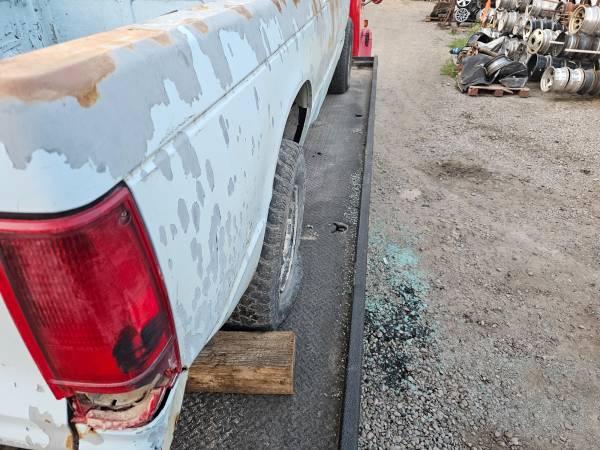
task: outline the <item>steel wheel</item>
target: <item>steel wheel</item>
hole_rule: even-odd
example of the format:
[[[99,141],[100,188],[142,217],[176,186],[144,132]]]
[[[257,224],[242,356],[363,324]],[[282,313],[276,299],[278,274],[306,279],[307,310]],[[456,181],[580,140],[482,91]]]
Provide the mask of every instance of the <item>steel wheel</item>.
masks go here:
[[[288,210],[287,221],[284,244],[283,247],[283,261],[280,274],[279,286],[280,292],[284,291],[288,285],[297,247],[299,227],[298,200],[298,186],[296,185],[294,189]]]

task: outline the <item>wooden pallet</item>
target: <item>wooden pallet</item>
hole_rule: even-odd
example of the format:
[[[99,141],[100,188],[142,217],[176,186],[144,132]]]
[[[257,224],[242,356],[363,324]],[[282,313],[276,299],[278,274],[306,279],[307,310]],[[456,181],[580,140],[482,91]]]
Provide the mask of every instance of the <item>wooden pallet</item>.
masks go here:
[[[510,95],[517,94],[520,98],[525,98],[529,97],[530,90],[526,87],[522,88],[508,88],[499,84],[493,84],[488,86],[473,86],[469,87],[467,92],[469,96],[477,96],[485,93],[492,94],[496,97],[502,97],[505,93]]]
[[[295,334],[291,332],[218,332],[209,343],[190,367],[186,388],[187,392],[206,392],[275,395],[292,395],[294,390]]]

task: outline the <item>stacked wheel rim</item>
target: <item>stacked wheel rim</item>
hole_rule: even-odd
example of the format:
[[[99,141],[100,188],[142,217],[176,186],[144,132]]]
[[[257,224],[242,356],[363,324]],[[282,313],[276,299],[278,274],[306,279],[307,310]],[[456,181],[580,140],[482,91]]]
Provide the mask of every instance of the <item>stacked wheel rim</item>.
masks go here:
[[[584,15],[584,19],[581,25],[580,32],[586,33],[595,35],[600,33],[600,8],[596,6],[585,8]]]
[[[569,22],[568,28],[570,33],[575,33],[579,31],[581,27],[585,17],[585,9],[586,9],[583,5],[579,5],[581,6],[576,7],[570,17]]]
[[[552,41],[554,40],[556,32],[549,29],[535,29],[530,35],[527,42],[527,49],[528,53],[533,54],[547,54],[550,49],[552,45]]]
[[[569,81],[570,75],[570,69],[566,67],[560,68],[554,68],[553,73],[553,90],[558,91],[564,91]]]
[[[596,74],[595,70],[591,69],[586,69],[588,70],[584,70],[584,81],[581,88],[576,92],[581,95],[589,94],[593,88],[594,82],[596,78]]]
[[[572,93],[576,93],[580,90],[583,85],[584,81],[584,70],[580,68],[575,69],[567,69],[569,72],[569,76],[568,81],[565,87],[565,92]]]
[[[531,0],[527,7],[526,11],[530,16],[537,17],[542,17],[553,18],[557,15],[556,8],[556,3],[551,1],[545,0]]]
[[[548,92],[553,89],[554,77],[554,70],[555,70],[552,66],[548,66],[542,75],[540,82],[540,89],[544,92]]]
[[[471,14],[469,10],[465,8],[457,8],[454,12],[454,16],[455,20],[459,23],[467,22]]]
[[[538,55],[536,54],[531,56],[527,63],[529,78],[532,81],[540,81],[543,74],[546,69],[552,65],[552,57],[548,55]]]
[[[513,62],[509,58],[504,55],[499,55],[487,62],[484,66],[485,71],[488,76],[492,76],[504,67]]]
[[[588,93],[593,96],[596,96],[600,95],[600,75],[598,72],[594,71],[594,80],[591,87],[589,92]]]
[[[580,4],[572,13],[569,20],[568,28],[571,33],[581,32],[593,35],[600,35],[600,7],[594,6],[586,7]]]

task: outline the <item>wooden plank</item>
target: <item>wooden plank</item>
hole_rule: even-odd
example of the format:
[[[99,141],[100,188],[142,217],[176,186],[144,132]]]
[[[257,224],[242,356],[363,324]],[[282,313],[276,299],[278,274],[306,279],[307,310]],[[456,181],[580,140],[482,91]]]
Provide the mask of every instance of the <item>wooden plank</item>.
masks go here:
[[[293,332],[219,332],[213,338],[190,367],[186,390],[192,392],[236,393],[243,394],[290,395],[294,393],[295,336]]]
[[[504,92],[512,94],[512,90],[500,84],[490,84],[492,85],[489,85],[475,86],[480,90],[494,91],[501,90]]]

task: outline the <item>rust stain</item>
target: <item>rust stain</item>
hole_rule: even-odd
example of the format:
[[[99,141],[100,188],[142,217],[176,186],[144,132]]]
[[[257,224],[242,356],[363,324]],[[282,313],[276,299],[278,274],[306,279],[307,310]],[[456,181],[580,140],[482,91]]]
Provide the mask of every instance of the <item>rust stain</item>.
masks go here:
[[[169,33],[165,31],[164,31],[160,33],[159,33],[154,36],[151,37],[152,40],[159,44],[163,46],[168,46],[172,44],[173,42],[171,37]]]
[[[0,98],[7,97],[14,97],[26,102],[52,101],[70,96],[76,98],[81,106],[88,108],[95,104],[99,97],[97,85],[117,68],[114,61],[108,53],[103,53],[95,55],[76,55],[67,58],[62,55],[45,55],[43,51],[26,54],[0,63]],[[38,58],[26,57],[32,54]]]
[[[334,36],[337,34],[336,29],[336,16],[338,12],[339,8],[339,0],[329,0],[330,8],[331,29],[328,41],[328,47],[329,49],[333,48],[334,40]]]
[[[299,5],[300,1],[301,0],[293,0],[294,5],[297,6]]]
[[[314,15],[318,15],[317,14],[319,10],[318,3],[319,0],[312,0],[313,12]]]
[[[102,436],[93,428],[88,426],[78,426],[77,428],[79,440],[80,442],[85,440],[85,441],[94,445],[98,445],[102,444],[104,440]]]
[[[207,24],[203,21],[199,19],[191,18],[190,18],[183,20],[181,23],[185,25],[189,25],[193,27],[198,31],[203,34],[207,34],[209,32],[209,28]]]
[[[73,437],[71,433],[69,433],[66,440],[65,445],[66,449],[69,450],[74,450],[74,441]]]
[[[94,87],[87,92],[80,95],[77,95],[76,98],[79,104],[84,108],[88,108],[95,104],[99,97],[97,86],[92,86]]]
[[[92,428],[88,428],[84,431],[80,431],[79,434],[80,439],[85,439],[86,436],[96,436],[97,434],[97,432]]]
[[[117,69],[116,64],[111,55],[111,51],[122,48],[133,49],[135,44],[149,40],[164,46],[172,44],[171,37],[167,31],[139,28],[119,28],[114,30],[59,44],[0,61],[0,99],[8,97],[16,98],[25,102],[55,101],[65,97],[75,97],[82,107],[89,108],[99,100],[98,84]]]
[[[244,17],[249,20],[254,16],[252,14],[245,6],[241,5],[234,5],[232,6],[227,6],[227,8],[232,10],[236,12]]]
[[[190,10],[206,10],[211,9],[205,4],[199,4],[186,9]]]
[[[283,7],[283,1],[281,0],[271,0],[272,2],[281,14]]]

